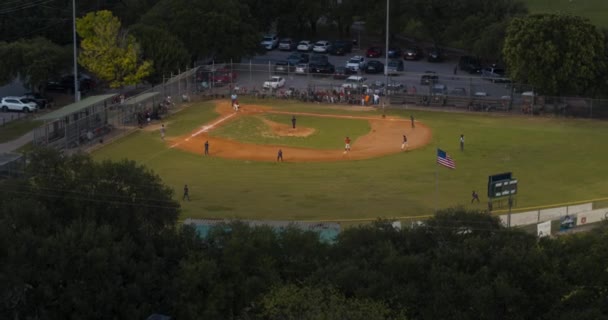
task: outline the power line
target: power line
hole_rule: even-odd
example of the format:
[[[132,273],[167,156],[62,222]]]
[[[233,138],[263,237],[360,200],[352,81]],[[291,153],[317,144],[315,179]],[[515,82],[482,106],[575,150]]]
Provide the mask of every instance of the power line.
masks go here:
[[[52,1],[54,0],[34,0],[33,2],[20,4],[16,6],[12,7],[10,7],[0,10],[0,14],[5,14],[14,12],[35,7],[39,5],[47,3]]]

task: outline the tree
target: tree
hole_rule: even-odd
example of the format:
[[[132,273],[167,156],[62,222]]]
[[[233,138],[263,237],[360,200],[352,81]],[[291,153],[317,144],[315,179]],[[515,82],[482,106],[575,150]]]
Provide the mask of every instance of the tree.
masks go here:
[[[356,320],[360,319],[379,320],[389,319],[389,309],[382,303],[366,299],[347,298],[336,290],[330,287],[312,287],[308,286],[300,287],[290,284],[276,287],[270,292],[262,297],[261,302],[261,318],[271,320],[324,319],[330,320],[345,319]]]
[[[177,38],[165,30],[156,27],[138,24],[130,28],[130,32],[136,36],[141,46],[144,60],[151,60],[155,68],[146,78],[150,83],[155,84],[162,82],[164,77],[176,73],[180,70],[185,70],[190,63],[190,56],[184,44]]]
[[[161,0],[141,18],[142,23],[151,26],[155,26],[166,30],[177,37],[185,44],[194,60],[212,57],[218,59],[240,61],[241,57],[252,54],[260,50],[260,38],[257,26],[249,11],[249,7],[237,0],[225,0],[221,1],[209,0],[194,1],[186,0]]]
[[[85,17],[77,19],[77,34],[82,38],[79,59],[80,64],[95,74],[101,79],[108,82],[109,86],[113,88],[137,84],[152,72],[152,63],[148,61],[142,61],[140,48],[135,38],[122,30],[120,21],[108,11],[89,12]]]
[[[0,81],[2,83],[6,83],[11,81],[17,77],[31,90],[37,92],[43,92],[47,82],[69,66],[70,58],[70,52],[69,48],[60,46],[44,38],[35,38],[30,40],[21,40],[10,43],[0,43],[0,70],[3,70]]]
[[[537,93],[548,95],[582,95],[589,92],[600,83],[605,82],[606,67],[605,42],[603,34],[593,25],[588,20],[581,17],[555,14],[541,14],[512,20],[507,29],[503,53],[510,77],[515,81],[532,85]]]

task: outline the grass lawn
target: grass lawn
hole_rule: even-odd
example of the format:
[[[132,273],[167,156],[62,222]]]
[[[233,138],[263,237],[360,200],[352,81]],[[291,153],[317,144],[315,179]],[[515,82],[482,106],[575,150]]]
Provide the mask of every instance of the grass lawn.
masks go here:
[[[230,122],[223,126],[209,133],[214,136],[251,143],[266,144],[323,149],[335,149],[342,144],[346,133],[355,143],[357,137],[364,135],[370,131],[369,121],[365,120],[360,120],[325,118],[308,116],[297,116],[297,123],[298,127],[314,128],[315,132],[307,137],[294,137],[280,136],[273,133],[271,128],[262,120],[262,117],[273,122],[291,125],[291,115],[267,114],[260,116],[242,117]]]
[[[7,142],[18,138],[32,130],[40,125],[41,123],[30,118],[20,119],[11,121],[0,127],[0,143]]]
[[[553,13],[560,12],[589,18],[595,25],[602,27],[608,27],[608,20],[606,17],[608,14],[608,1],[604,0],[524,0],[524,3],[528,6],[530,13]]]
[[[179,199],[184,183],[189,184],[192,201],[183,203],[183,217],[208,218],[289,219],[311,220],[414,216],[431,214],[435,209],[461,205],[466,207],[485,209],[487,175],[511,171],[519,181],[519,190],[516,199],[516,208],[606,197],[608,188],[608,170],[604,169],[608,151],[604,144],[608,137],[608,125],[604,122],[588,120],[515,117],[491,114],[466,114],[413,111],[414,117],[433,129],[433,142],[422,149],[368,160],[319,163],[273,163],[205,158],[176,149],[168,149],[161,143],[157,132],[140,131],[96,151],[93,155],[96,159],[118,159],[126,157],[147,165],[162,177],[175,191],[175,196]],[[181,112],[173,118],[167,135],[178,135],[195,129],[215,116],[212,103],[204,103]],[[370,115],[361,111],[342,111],[310,104],[274,102],[269,103],[285,110]],[[453,157],[457,165],[455,171],[435,165],[436,147],[444,149]],[[478,190],[482,200],[482,204],[469,204],[471,190]],[[392,110],[387,115],[409,118],[410,111]],[[464,153],[459,151],[458,138],[461,133],[465,134],[466,144]],[[321,138],[317,143],[322,147],[324,142]]]

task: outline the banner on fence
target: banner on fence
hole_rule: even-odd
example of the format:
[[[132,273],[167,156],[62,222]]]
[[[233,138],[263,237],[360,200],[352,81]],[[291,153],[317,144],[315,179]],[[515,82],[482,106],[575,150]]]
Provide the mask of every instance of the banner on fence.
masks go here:
[[[547,221],[542,223],[537,224],[537,235],[539,238],[542,237],[546,237],[551,235],[551,221]]]

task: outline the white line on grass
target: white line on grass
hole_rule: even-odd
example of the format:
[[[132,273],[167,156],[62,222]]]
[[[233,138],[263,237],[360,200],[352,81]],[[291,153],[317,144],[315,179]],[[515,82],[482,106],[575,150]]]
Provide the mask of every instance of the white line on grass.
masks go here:
[[[227,116],[223,117],[212,123],[208,125],[202,126],[203,127],[199,130],[190,135],[191,136],[182,141],[174,144],[169,147],[173,148],[181,144],[181,143],[189,141],[192,138],[196,137],[196,136],[209,131],[221,123],[232,117],[236,115],[236,113],[232,113]]]

